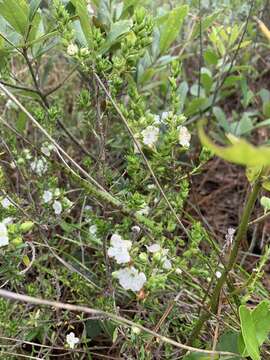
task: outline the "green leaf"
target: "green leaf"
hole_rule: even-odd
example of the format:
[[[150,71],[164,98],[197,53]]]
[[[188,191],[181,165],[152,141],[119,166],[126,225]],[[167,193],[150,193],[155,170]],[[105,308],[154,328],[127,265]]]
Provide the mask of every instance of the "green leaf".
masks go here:
[[[261,205],[262,205],[265,210],[266,211],[270,210],[270,198],[265,196],[262,196],[260,200]]]
[[[227,135],[232,143],[232,145],[227,146],[223,147],[215,144],[206,134],[203,128],[204,121],[200,121],[198,127],[198,133],[202,144],[212,151],[216,155],[226,160],[237,164],[249,166],[266,166],[270,165],[270,147],[262,146],[256,147],[249,143],[243,139],[237,138],[231,135]]]
[[[122,35],[127,34],[132,26],[132,20],[120,20],[112,25],[111,29],[108,35],[102,52],[106,51],[122,37]]]
[[[169,47],[176,39],[181,29],[184,20],[188,13],[189,7],[188,5],[184,5],[176,8],[171,11],[166,18],[166,20],[161,28],[160,33],[160,53],[164,53]]]
[[[221,336],[217,345],[217,350],[220,351],[226,351],[238,354],[238,341],[239,333],[237,332],[232,331],[228,331]],[[239,360],[239,357],[233,356],[235,357],[231,357],[227,359],[229,360]]]
[[[86,0],[71,0],[71,2],[74,6],[75,7],[80,20],[81,26],[86,39],[89,46],[91,43],[91,37],[92,33],[91,29],[90,20],[88,16],[87,5]]]
[[[220,11],[217,11],[210,15],[205,17],[203,20],[202,18],[201,25],[199,21],[198,21],[194,28],[192,35],[192,38],[194,38],[200,35],[200,33],[208,29],[213,23],[217,21],[218,16],[220,13]]]
[[[32,20],[33,20],[40,5],[41,1],[42,0],[31,0],[29,8],[29,21],[32,22]]]
[[[259,346],[263,344],[263,343],[268,337],[268,335],[270,331],[270,317],[269,302],[268,300],[264,300],[259,304],[258,304],[251,314],[255,325],[256,331],[256,335]],[[269,203],[269,209],[270,207],[270,200],[268,197]]]
[[[220,126],[227,132],[229,132],[230,126],[229,122],[227,121],[226,116],[222,109],[219,107],[214,107],[213,110],[213,112]]]
[[[258,341],[256,335],[256,330],[254,322],[252,317],[251,312],[246,306],[242,305],[241,305],[239,309],[240,320],[241,324],[241,329],[244,342],[248,353],[252,360],[258,360],[262,359],[260,357]]]
[[[12,27],[19,33],[24,36],[27,31],[28,27],[28,13],[29,11],[28,6],[26,2],[22,0],[1,0],[0,5],[0,14],[10,25]]]

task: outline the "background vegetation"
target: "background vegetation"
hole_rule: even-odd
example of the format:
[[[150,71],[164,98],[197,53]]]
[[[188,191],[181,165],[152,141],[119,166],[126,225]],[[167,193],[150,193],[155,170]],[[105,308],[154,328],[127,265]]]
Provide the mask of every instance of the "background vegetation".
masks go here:
[[[269,73],[270,5],[267,0],[236,1],[194,0],[187,1],[115,0],[0,0],[0,277],[0,359],[183,359],[188,360],[229,359],[269,359],[270,308],[269,303],[269,171],[270,162],[269,137],[270,111]]]

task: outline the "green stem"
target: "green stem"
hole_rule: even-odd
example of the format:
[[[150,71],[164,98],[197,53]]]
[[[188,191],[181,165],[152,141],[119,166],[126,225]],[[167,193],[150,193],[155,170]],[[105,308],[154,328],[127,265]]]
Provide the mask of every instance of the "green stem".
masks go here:
[[[234,266],[236,262],[241,242],[245,239],[249,221],[250,216],[254,207],[254,205],[261,187],[261,182],[259,178],[255,183],[251,192],[250,193],[243,212],[242,217],[237,233],[231,253],[227,264],[223,272],[221,277],[219,278],[214,290],[209,304],[209,308],[210,312],[203,311],[194,328],[191,334],[189,339],[188,344],[192,344],[196,340],[200,333],[205,323],[210,317],[212,313],[216,313],[217,311],[219,301],[220,293],[227,279],[229,273]]]

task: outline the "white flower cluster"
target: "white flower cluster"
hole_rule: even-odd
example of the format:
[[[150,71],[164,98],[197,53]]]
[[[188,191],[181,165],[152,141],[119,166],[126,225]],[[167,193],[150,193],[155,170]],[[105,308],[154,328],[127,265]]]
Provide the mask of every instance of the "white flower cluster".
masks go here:
[[[114,258],[118,264],[128,263],[130,260],[129,250],[131,249],[132,245],[131,241],[125,240],[123,240],[121,236],[117,234],[113,234],[110,241],[111,246],[109,247],[108,252],[108,256]]]
[[[133,267],[129,267],[127,268],[121,269],[113,273],[114,276],[118,279],[121,286],[126,290],[131,290],[135,292],[136,292],[140,291],[143,287],[147,279],[144,273],[139,271]]]
[[[47,172],[48,168],[47,162],[45,158],[43,157],[39,158],[37,158],[32,162],[31,162],[30,166],[32,171],[36,173],[38,176],[42,176],[43,175]]]
[[[130,290],[136,292],[141,290],[144,285],[146,281],[146,277],[144,273],[138,271],[135,267],[131,266],[132,267],[126,267],[114,272],[113,276],[118,279],[121,286],[126,290]],[[125,264],[130,262],[131,258],[129,252],[132,246],[132,242],[128,240],[123,240],[121,236],[117,234],[113,234],[110,243],[111,245],[108,250],[108,256],[114,258],[118,264]],[[136,227],[136,231],[138,230]]]
[[[61,214],[63,210],[63,206],[61,201],[58,199],[60,195],[60,191],[57,187],[54,191],[54,192],[50,190],[45,190],[42,195],[43,203],[51,203],[53,200],[52,207],[56,215],[60,215]],[[66,197],[62,200],[64,201],[64,205],[69,208],[72,206],[72,202],[67,198]]]
[[[66,335],[66,342],[69,347],[69,348],[74,349],[75,345],[79,343],[79,341],[80,341],[78,337],[75,337],[75,336],[74,332],[70,332],[70,333]]]
[[[143,143],[148,146],[152,148],[154,146],[158,139],[159,132],[159,128],[155,126],[151,125],[147,126],[142,132],[143,139]]]
[[[77,55],[79,50],[77,45],[73,43],[72,43],[68,45],[67,49],[67,53],[69,56],[73,56]]]
[[[184,147],[189,148],[190,146],[191,135],[187,127],[183,126],[180,126],[178,127],[179,133],[178,137],[180,145]]]

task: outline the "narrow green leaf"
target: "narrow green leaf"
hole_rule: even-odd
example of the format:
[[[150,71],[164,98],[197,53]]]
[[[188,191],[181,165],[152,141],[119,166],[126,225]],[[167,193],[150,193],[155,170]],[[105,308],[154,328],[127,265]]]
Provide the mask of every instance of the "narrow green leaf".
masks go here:
[[[246,306],[242,305],[241,305],[239,309],[240,320],[241,324],[241,329],[243,337],[244,342],[249,355],[252,359],[253,360],[260,360],[261,358],[260,359],[259,347],[256,335],[256,330],[255,325],[252,318],[251,312]]]
[[[74,6],[75,7],[80,20],[81,26],[86,39],[89,46],[91,43],[91,34],[92,34],[89,16],[88,17],[87,5],[86,0],[71,0],[71,2]]]
[[[169,47],[176,39],[181,29],[184,20],[188,13],[189,7],[188,5],[184,5],[176,8],[171,11],[166,18],[166,21],[164,21],[160,31],[160,53],[164,53]]]
[[[32,20],[33,20],[40,5],[41,1],[42,0],[31,0],[29,8],[29,21],[32,22]]]

